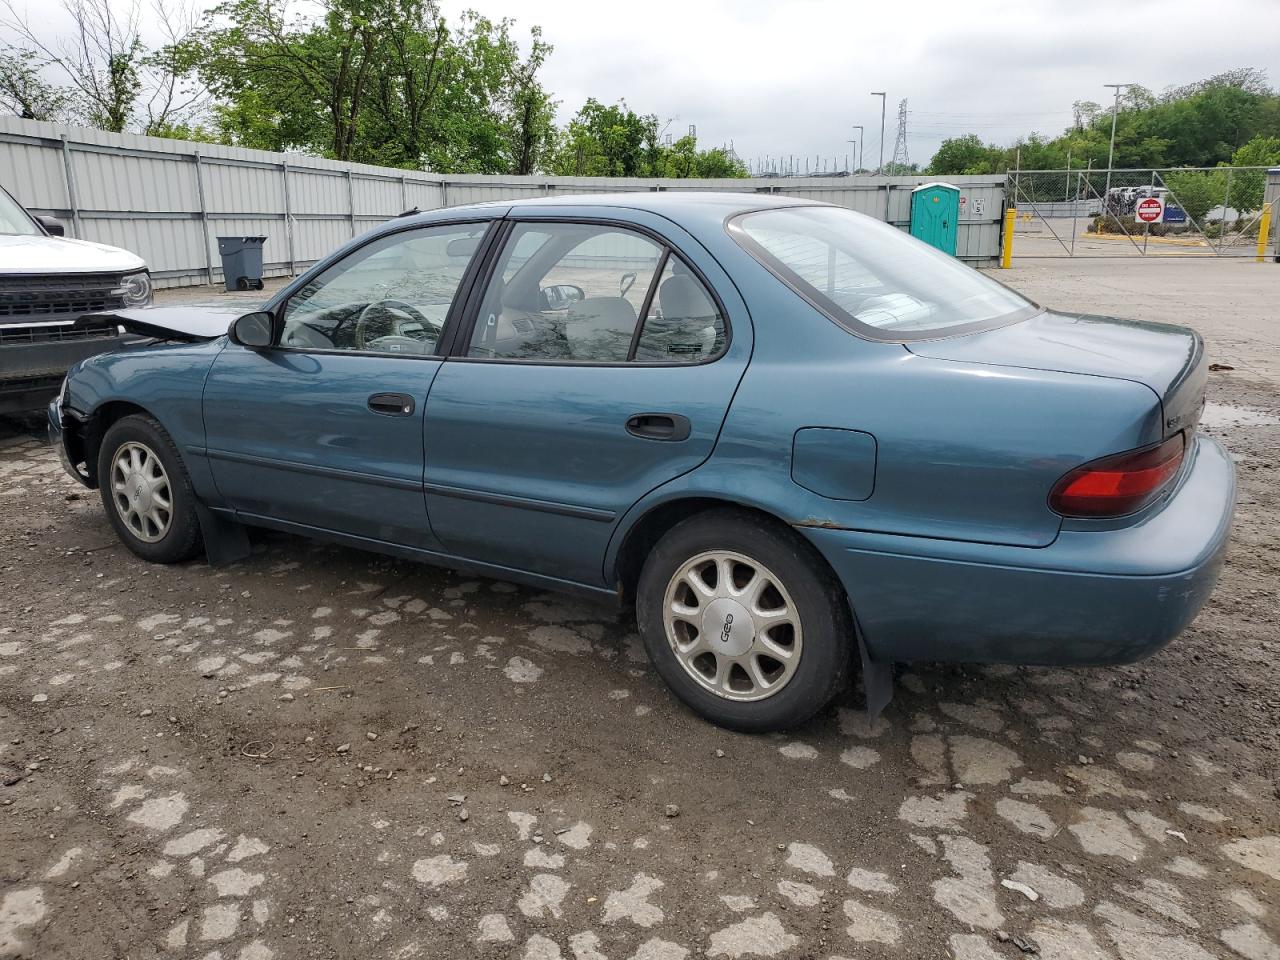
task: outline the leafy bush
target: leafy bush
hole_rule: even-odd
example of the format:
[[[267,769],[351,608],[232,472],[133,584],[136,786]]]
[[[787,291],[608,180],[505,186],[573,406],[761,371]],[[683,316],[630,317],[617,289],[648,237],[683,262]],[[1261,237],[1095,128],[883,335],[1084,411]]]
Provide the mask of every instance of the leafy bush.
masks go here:
[[[1169,172],[1164,178],[1165,184],[1172,195],[1169,199],[1173,200],[1196,222],[1202,223],[1207,212],[1222,203],[1226,190],[1226,179],[1221,171],[1200,171],[1178,170]]]

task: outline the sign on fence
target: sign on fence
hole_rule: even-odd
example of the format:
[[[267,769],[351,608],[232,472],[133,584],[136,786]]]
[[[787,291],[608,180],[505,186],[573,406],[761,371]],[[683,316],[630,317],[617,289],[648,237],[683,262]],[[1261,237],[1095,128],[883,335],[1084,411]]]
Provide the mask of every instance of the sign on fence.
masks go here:
[[[1150,223],[1161,223],[1164,211],[1164,204],[1161,199],[1154,197],[1149,197],[1140,200],[1137,204],[1135,210],[1135,217],[1139,222]]]

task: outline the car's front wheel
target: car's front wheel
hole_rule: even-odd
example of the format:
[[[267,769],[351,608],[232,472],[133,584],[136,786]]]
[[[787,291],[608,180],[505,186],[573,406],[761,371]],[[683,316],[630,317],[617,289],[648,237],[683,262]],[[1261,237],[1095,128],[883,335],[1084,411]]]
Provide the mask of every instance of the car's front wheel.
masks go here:
[[[657,543],[644,564],[637,589],[637,620],[649,656],[666,683],[692,709],[717,724],[751,733],[789,728],[807,720],[831,701],[846,681],[854,642],[851,619],[839,586],[815,550],[787,527],[744,511],[726,509],[699,514],[675,526]]]
[[[192,488],[184,465],[172,440],[162,426],[150,416],[138,414],[121,418],[105,431],[97,463],[100,496],[109,520],[124,544],[139,557],[152,562],[173,563],[189,559],[199,552],[201,541]]]

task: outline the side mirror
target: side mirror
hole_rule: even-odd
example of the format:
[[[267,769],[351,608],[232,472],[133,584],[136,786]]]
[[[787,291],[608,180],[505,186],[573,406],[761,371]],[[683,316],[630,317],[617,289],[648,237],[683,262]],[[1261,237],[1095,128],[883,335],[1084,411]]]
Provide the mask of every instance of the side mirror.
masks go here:
[[[561,284],[543,288],[539,291],[542,311],[549,311],[563,310],[571,303],[585,299],[585,292],[581,287],[571,284]]]
[[[65,226],[61,221],[55,218],[41,215],[36,217],[36,219],[50,235],[60,237],[65,236]]]
[[[274,338],[274,324],[272,315],[264,310],[243,315],[234,320],[230,326],[228,334],[232,342],[250,349],[263,349],[272,346]]]

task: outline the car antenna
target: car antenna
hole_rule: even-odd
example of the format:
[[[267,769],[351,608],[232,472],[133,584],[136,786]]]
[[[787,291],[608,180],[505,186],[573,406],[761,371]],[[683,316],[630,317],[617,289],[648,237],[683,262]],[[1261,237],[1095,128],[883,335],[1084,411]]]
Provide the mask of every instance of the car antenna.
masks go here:
[[[415,215],[421,212],[419,208],[416,206],[412,208],[401,213],[396,216],[396,218],[401,218],[409,216]]]

